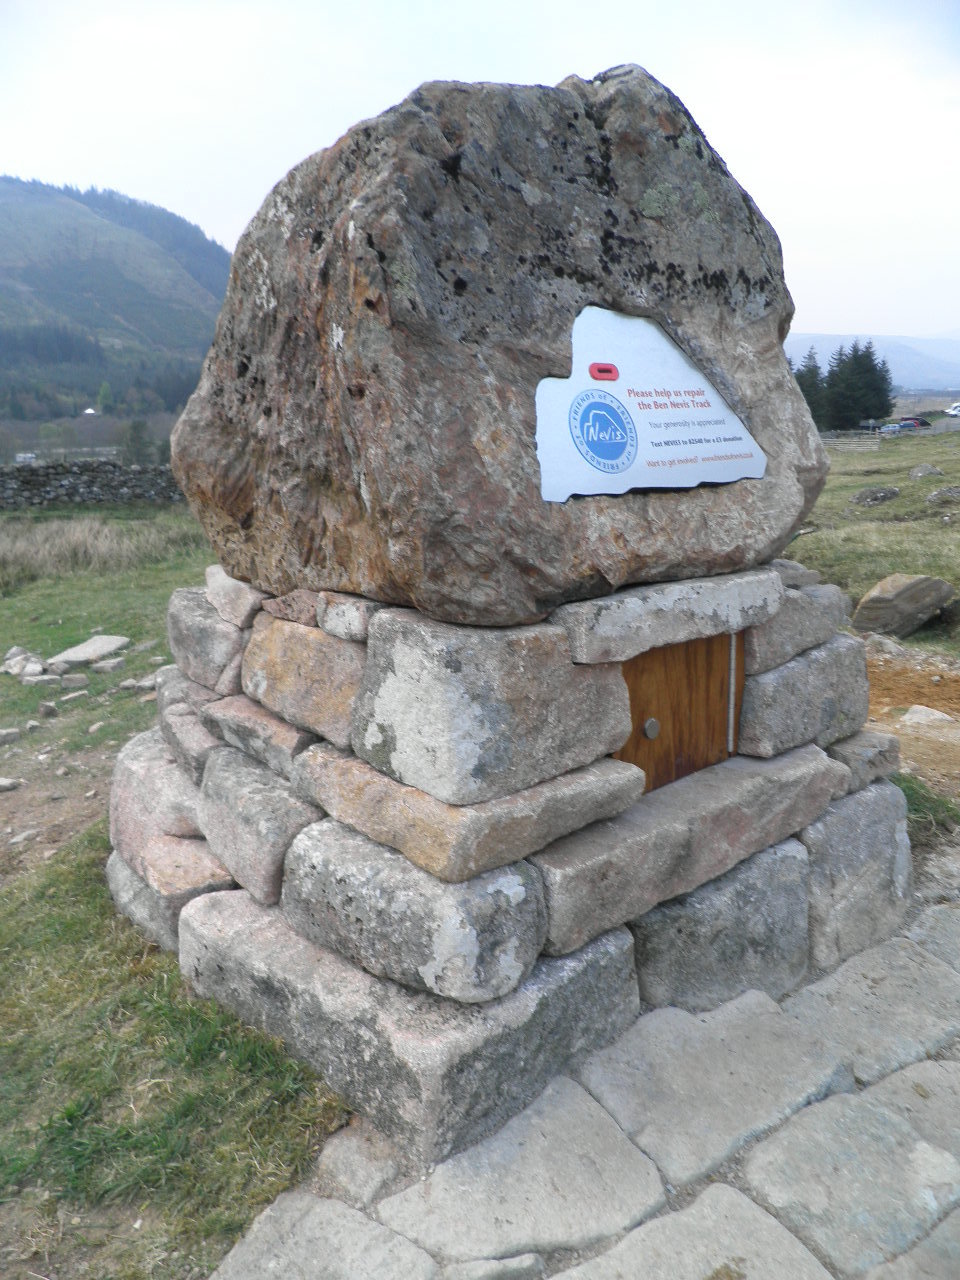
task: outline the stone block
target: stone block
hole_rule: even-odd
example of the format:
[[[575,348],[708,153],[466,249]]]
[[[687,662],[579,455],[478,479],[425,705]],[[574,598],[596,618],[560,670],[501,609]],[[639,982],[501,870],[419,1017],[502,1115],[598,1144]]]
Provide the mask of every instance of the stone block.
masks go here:
[[[242,669],[243,651],[249,639],[249,630],[242,633],[241,647],[224,668],[217,680],[214,690],[216,694],[222,697],[227,697],[240,694],[242,689]]]
[[[248,629],[266,597],[263,593],[249,584],[228,576],[218,563],[207,567],[205,572],[206,594],[208,600],[224,620],[243,630]]]
[[[112,846],[129,859],[130,853],[153,835],[196,837],[201,835],[199,824],[199,790],[178,766],[168,749],[159,729],[155,728],[133,737],[119,752],[114,769],[110,793],[110,838]]]
[[[410,861],[443,881],[459,882],[497,867],[513,863],[564,835],[596,821],[615,816],[641,798],[645,783],[643,771],[628,763],[607,758],[505,797],[471,805],[449,805],[421,790],[392,780],[361,760],[326,743],[318,743],[298,755],[290,775],[298,794],[340,821],[403,853]]]
[[[359,642],[366,642],[370,620],[374,614],[384,607],[382,603],[354,595],[331,591],[320,591],[318,595],[316,621],[328,634]]]
[[[937,1053],[960,1034],[960,974],[912,942],[899,937],[848,959],[833,973],[785,999],[783,1012],[833,1045],[844,1060],[850,1062],[857,1082],[870,1085],[893,1071]]]
[[[550,621],[567,631],[572,659],[578,663],[622,662],[650,649],[694,639],[737,632],[771,617],[780,607],[784,589],[779,573],[768,568],[721,576],[689,579],[624,589],[606,597],[563,605],[551,615]]]
[[[815,1100],[854,1083],[841,1051],[817,1033],[817,1028],[785,1017],[772,999],[754,990],[710,1013],[695,1015],[673,1008],[658,1009],[644,1016],[609,1047],[588,1056],[573,1073],[643,1151],[653,1159],[668,1183],[679,1188],[707,1175],[741,1148]]]
[[[808,854],[800,841],[791,839],[750,856],[721,877],[686,895],[657,907],[629,924],[635,938],[640,999],[653,1006],[672,1005],[695,1011],[712,1009],[749,989],[759,989],[776,999],[798,986],[807,974],[809,945],[808,928]]]
[[[200,719],[207,729],[230,745],[239,749],[282,776],[289,777],[295,756],[316,741],[313,735],[286,722],[256,702],[241,694],[213,702],[200,710]]]
[[[363,672],[366,653],[364,646],[329,635],[317,627],[280,619],[261,613],[256,620],[243,657],[242,686],[245,693],[293,725],[328,739],[337,746],[346,747],[350,745],[350,718],[354,700]]]
[[[778,613],[761,623],[747,628],[744,638],[745,672],[749,675],[762,673],[782,665],[805,651],[823,644],[832,638],[847,617],[849,600],[838,587],[830,585],[786,589]]]
[[[216,699],[218,695],[212,690],[190,679],[174,663],[158,669],[156,673],[157,710],[161,714],[178,704],[186,703],[190,709],[197,710],[203,705]]]
[[[178,703],[169,707],[159,715],[159,726],[164,740],[177,763],[191,781],[197,786],[201,784],[206,763],[211,752],[222,745],[221,741],[206,729],[188,703]]]
[[[808,742],[824,747],[859,730],[867,719],[869,690],[863,641],[841,633],[829,641],[768,672],[746,677],[739,730],[738,750],[745,755],[771,757]]]
[[[287,783],[266,767],[250,759],[234,748],[221,746],[210,755],[201,786],[200,824],[213,852],[229,869],[238,883],[261,903],[274,903],[279,900],[284,856],[294,836],[304,827],[321,817],[317,810],[296,797]]]
[[[170,652],[181,671],[192,680],[213,690],[224,671],[244,646],[244,633],[240,628],[224,620],[208,599],[204,589],[180,588],[171,593],[167,614],[167,630]]]
[[[780,574],[785,588],[799,588],[820,583],[821,576],[818,571],[809,569],[798,562],[782,558],[775,558],[769,562],[769,568],[774,569]]]
[[[301,936],[348,958],[375,975],[462,1002],[478,1003],[506,995],[528,976],[541,949],[547,929],[542,884],[535,869],[525,862],[483,874],[461,884],[443,883],[393,851],[334,820],[328,819],[305,827],[293,841],[286,855],[281,901],[284,918]]]
[[[618,929],[568,959],[541,959],[525,984],[499,1001],[469,1006],[410,991],[372,976],[353,964],[302,939],[287,926],[278,911],[259,906],[245,893],[206,895],[186,907],[180,922],[180,966],[199,994],[217,999],[251,1023],[282,1037],[291,1051],[308,1060],[324,1077],[326,1084],[397,1143],[398,1153],[407,1163],[424,1166],[480,1140],[530,1103],[575,1054],[612,1039],[637,1016],[639,1008],[630,934]]]
[[[906,800],[902,791],[890,782],[878,782],[833,803],[822,816],[799,832],[810,856],[810,950],[812,963],[820,968],[832,968],[842,960],[890,937],[900,926],[910,900],[912,865],[906,825]]]
[[[440,1270],[428,1254],[357,1210],[332,1199],[323,1199],[301,1190],[284,1192],[256,1218],[253,1224],[212,1275],[210,1280],[263,1280],[273,1276],[289,1280],[440,1280]]]
[[[747,1280],[830,1280],[830,1274],[797,1238],[740,1192],[724,1184],[709,1185],[690,1207],[663,1216],[630,1232],[610,1250],[583,1264],[555,1273],[555,1280]]]
[[[831,743],[827,748],[828,755],[845,765],[851,771],[850,792],[860,790],[874,782],[882,780],[898,770],[900,765],[900,754],[899,741],[895,736],[868,730],[863,730],[847,738]]]
[[[200,895],[231,889],[234,882],[229,872],[210,855],[204,840],[160,836],[152,838],[137,850],[130,861],[114,849],[106,866],[107,882],[117,908],[163,949],[177,951],[178,918],[185,904]]]
[[[833,1097],[792,1118],[781,1131],[766,1139],[746,1158],[744,1174],[753,1197],[770,1208],[785,1225],[821,1255],[842,1276],[860,1276],[868,1268],[906,1250],[929,1232],[948,1211],[960,1203],[960,1162],[952,1154],[920,1138],[911,1126],[867,1095]]]
[[[412,1186],[379,1202],[375,1211],[381,1222],[444,1261],[462,1261],[587,1247],[652,1215],[664,1204],[663,1186],[652,1162],[640,1153],[601,1106],[571,1079],[555,1079],[538,1099],[496,1133],[468,1151],[453,1156]],[[464,1190],[469,1187],[469,1209],[465,1213]]]
[[[553,843],[531,859],[544,876],[549,918],[546,950],[554,955],[571,951],[599,933],[640,916],[658,904],[691,891],[726,872],[747,857],[796,833],[825,810],[831,799],[846,793],[848,771],[811,745],[769,761],[735,757],[649,793],[619,817],[593,825]]]
[[[367,666],[354,708],[352,742],[355,753],[385,774],[452,804],[468,804],[499,798],[591,762],[621,747],[631,728],[628,692],[618,665],[574,666],[565,632],[559,626],[545,625],[483,630],[435,622],[413,611],[384,609],[370,621]]]
[[[318,593],[304,588],[298,588],[288,593],[272,598],[265,598],[262,608],[276,618],[306,626],[315,627],[317,622]]]

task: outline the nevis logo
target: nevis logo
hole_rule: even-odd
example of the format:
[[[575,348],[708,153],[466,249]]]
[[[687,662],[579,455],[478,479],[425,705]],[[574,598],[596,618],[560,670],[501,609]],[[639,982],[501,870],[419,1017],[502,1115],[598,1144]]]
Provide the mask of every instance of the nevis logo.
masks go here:
[[[629,467],[636,457],[638,445],[637,433],[628,410],[613,396],[602,390],[593,389],[580,393],[572,402],[569,413],[569,425],[572,438],[580,454],[595,469],[610,474],[622,472]]]

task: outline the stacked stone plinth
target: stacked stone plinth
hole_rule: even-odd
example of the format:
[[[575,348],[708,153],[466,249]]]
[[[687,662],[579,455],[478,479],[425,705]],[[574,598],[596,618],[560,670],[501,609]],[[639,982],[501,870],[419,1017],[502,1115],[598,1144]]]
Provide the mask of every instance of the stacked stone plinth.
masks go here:
[[[787,561],[768,566],[725,576],[626,589],[603,599],[561,606],[543,624],[501,628],[458,626],[358,597],[302,590],[274,599],[211,568],[205,589],[173,592],[168,631],[175,664],[158,675],[159,727],[130,741],[119,756],[111,797],[110,885],[119,907],[178,958],[192,986],[284,1039],[416,1163],[431,1162],[478,1139],[530,1102],[571,1057],[609,1042],[637,1016],[643,1002],[705,1010],[753,986],[777,996],[895,930],[907,904],[910,878],[903,795],[884,778],[897,766],[896,742],[861,731],[868,711],[863,643],[842,633],[845,598]],[[612,757],[631,732],[629,698],[619,663],[663,644],[744,630],[747,673],[737,755],[646,795],[643,770]]]

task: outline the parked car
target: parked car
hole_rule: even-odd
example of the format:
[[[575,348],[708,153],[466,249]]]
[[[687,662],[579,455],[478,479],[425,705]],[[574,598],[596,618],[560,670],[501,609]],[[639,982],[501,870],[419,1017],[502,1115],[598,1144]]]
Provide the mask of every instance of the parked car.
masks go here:
[[[910,416],[901,419],[901,425],[909,429],[918,429],[931,426],[930,420],[920,416]]]

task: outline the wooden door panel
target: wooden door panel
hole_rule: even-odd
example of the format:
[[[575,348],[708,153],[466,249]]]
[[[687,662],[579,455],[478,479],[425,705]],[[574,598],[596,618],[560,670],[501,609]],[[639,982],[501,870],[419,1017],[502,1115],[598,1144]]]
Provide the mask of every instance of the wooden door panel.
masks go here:
[[[743,636],[720,635],[651,650],[621,664],[629,692],[633,728],[630,738],[615,756],[645,769],[648,791],[729,757],[728,740],[731,641],[735,646],[735,668],[732,752],[736,752],[736,736],[744,683]],[[652,718],[659,723],[659,736],[652,739],[644,732],[644,724]]]

